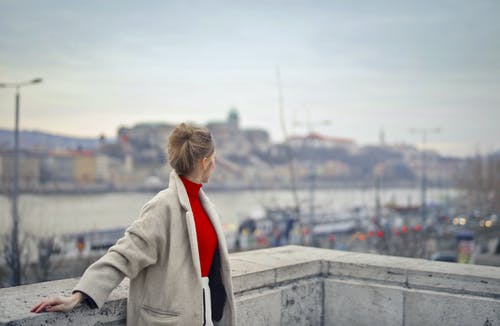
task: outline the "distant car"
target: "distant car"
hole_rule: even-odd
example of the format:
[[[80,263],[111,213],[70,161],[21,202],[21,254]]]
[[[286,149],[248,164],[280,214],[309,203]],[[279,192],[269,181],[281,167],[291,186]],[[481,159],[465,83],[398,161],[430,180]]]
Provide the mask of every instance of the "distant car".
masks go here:
[[[441,252],[437,252],[432,255],[430,259],[434,261],[451,262],[457,262],[457,256],[456,252],[452,251],[445,251]]]

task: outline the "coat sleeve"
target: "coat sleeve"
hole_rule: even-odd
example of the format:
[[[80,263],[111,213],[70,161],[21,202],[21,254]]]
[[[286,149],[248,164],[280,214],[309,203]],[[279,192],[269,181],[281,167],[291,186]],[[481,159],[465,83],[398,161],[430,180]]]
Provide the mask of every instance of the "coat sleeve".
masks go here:
[[[158,258],[158,250],[165,242],[165,224],[160,222],[165,218],[166,210],[160,209],[153,204],[148,203],[143,207],[140,218],[133,223],[125,232],[124,236],[118,240],[116,244],[110,248],[106,254],[87,268],[83,275],[73,290],[73,292],[78,291],[84,293],[87,297],[86,301],[92,307],[97,308],[101,308],[111,291],[116,288],[125,277],[132,279],[139,274],[139,272],[148,266],[156,263]]]

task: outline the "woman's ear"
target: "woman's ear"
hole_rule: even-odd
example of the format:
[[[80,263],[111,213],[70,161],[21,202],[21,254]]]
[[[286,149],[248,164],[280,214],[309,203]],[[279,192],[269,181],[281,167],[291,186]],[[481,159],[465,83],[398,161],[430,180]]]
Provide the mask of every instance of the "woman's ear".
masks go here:
[[[209,162],[209,159],[207,157],[203,157],[201,160],[201,165],[204,171],[205,170],[206,170],[208,166]]]

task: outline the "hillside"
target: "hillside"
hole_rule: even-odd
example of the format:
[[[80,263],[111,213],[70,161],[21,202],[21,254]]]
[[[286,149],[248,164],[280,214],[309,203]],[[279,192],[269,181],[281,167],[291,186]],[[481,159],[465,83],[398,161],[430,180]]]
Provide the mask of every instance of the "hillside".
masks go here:
[[[98,146],[99,140],[92,138],[82,138],[60,135],[56,135],[49,133],[37,131],[24,130],[20,132],[20,145],[21,149],[36,149],[34,148],[43,149],[75,149],[79,148],[86,149],[93,149]],[[12,149],[14,145],[14,133],[12,130],[0,129],[0,149],[6,150],[7,149]]]

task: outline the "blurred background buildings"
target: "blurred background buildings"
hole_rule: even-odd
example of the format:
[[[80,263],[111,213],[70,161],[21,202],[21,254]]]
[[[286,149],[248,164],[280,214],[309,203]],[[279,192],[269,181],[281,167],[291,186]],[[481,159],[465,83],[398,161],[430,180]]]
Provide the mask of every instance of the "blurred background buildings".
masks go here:
[[[206,123],[206,127],[211,131],[217,143],[219,166],[209,187],[219,189],[231,189],[280,188],[289,186],[289,178],[287,147],[291,149],[296,168],[295,172],[299,187],[307,188],[314,173],[316,187],[349,186],[373,186],[375,171],[381,175],[386,186],[413,186],[418,182],[421,171],[421,152],[414,146],[403,144],[388,144],[381,138],[380,143],[375,145],[357,144],[355,140],[312,133],[300,136],[291,136],[284,142],[273,143],[267,130],[257,128],[247,129],[239,127],[239,113],[232,108],[226,120]],[[167,162],[166,149],[167,138],[175,125],[167,122],[137,124],[133,126],[118,128],[115,139],[82,139],[30,132],[21,132],[21,150],[19,170],[20,188],[23,192],[92,191],[110,191],[152,189],[160,189],[166,186],[170,169]],[[437,152],[428,150],[426,154],[427,178],[430,186],[451,187],[467,182],[458,176],[467,175],[464,170],[471,167],[471,158],[459,158],[443,156]],[[12,181],[12,133],[5,130],[0,134],[0,184],[2,192],[7,193]],[[486,163],[499,157],[500,153],[491,153],[485,159]]]

